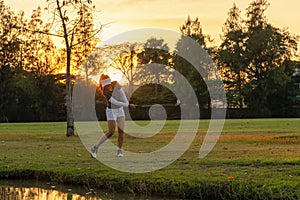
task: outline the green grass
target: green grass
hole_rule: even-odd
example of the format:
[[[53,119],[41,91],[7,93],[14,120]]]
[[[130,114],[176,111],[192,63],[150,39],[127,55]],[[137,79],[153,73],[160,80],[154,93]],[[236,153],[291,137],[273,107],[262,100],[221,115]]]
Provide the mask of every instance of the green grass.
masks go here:
[[[113,191],[134,193],[171,195],[182,198],[190,198],[205,199],[209,198],[220,199],[300,199],[300,119],[244,119],[242,120],[227,120],[220,138],[217,144],[211,153],[203,159],[198,159],[198,153],[209,123],[207,120],[201,120],[197,136],[188,150],[177,160],[167,167],[157,171],[141,174],[136,174],[121,172],[109,168],[98,161],[90,158],[89,152],[85,148],[78,137],[65,138],[66,123],[30,123],[0,124],[0,178],[34,178],[59,183],[78,184],[86,187],[103,188]],[[141,139],[126,136],[124,142],[124,149],[134,152],[145,151],[152,151],[161,147],[171,141],[177,130],[179,121],[168,121],[161,133],[151,138]],[[116,143],[117,136],[113,136],[111,140]],[[138,121],[142,126],[149,122]],[[101,122],[101,127],[106,127],[106,122]]]

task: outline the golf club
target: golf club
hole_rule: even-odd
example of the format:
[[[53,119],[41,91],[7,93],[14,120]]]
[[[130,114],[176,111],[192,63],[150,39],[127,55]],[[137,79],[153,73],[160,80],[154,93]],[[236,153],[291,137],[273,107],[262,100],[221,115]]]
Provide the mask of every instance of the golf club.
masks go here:
[[[169,107],[175,107],[179,106],[181,102],[180,101],[178,98],[175,104],[170,104],[172,103],[168,104],[160,104],[158,105]],[[156,104],[145,104],[143,105],[137,105],[137,107],[150,107]]]

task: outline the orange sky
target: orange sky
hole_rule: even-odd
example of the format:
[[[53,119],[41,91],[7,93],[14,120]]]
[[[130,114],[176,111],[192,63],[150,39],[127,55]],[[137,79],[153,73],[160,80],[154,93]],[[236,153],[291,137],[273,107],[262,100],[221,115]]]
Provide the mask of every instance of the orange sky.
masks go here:
[[[172,29],[170,30],[179,31],[179,26],[181,26],[189,14],[192,18],[199,17],[204,33],[210,35],[214,40],[217,45],[219,41],[219,36],[222,31],[222,27],[227,17],[227,12],[235,2],[244,16],[245,10],[252,1],[242,0],[156,0],[92,0],[99,12],[96,13],[97,21],[103,24],[111,23],[105,27],[101,37],[102,41],[122,32],[140,28],[150,27]],[[270,5],[266,13],[269,22],[275,26],[280,28],[287,27],[290,32],[295,34],[300,35],[300,14],[299,10],[300,4],[300,0],[269,0]],[[46,0],[4,0],[5,4],[9,6],[15,11],[24,10],[26,15],[30,15],[32,10],[39,6],[43,7],[47,5]]]

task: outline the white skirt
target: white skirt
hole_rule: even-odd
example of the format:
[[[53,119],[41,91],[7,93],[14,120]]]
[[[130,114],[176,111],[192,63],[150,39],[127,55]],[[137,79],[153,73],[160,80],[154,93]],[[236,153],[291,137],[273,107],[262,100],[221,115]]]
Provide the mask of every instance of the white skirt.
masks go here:
[[[123,107],[119,107],[121,108],[113,108],[115,109],[110,108],[106,108],[106,114],[107,120],[112,120],[116,121],[118,117],[125,117],[125,113]]]

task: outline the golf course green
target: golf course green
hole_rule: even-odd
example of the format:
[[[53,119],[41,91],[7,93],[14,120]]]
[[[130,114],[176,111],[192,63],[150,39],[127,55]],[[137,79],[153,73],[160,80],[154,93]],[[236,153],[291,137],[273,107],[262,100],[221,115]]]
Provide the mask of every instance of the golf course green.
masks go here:
[[[210,120],[200,120],[198,132],[191,146],[181,157],[165,168],[152,172],[139,174],[122,172],[109,168],[97,160],[92,158],[82,143],[79,137],[65,137],[66,122],[40,123],[0,123],[0,179],[29,179],[49,181],[53,183],[78,185],[88,188],[103,189],[113,192],[122,192],[140,194],[169,196],[188,199],[300,199],[300,119],[235,119],[226,121],[222,133],[216,145],[210,154],[202,159],[198,158],[198,153],[207,130]],[[124,141],[124,149],[133,152],[145,151],[150,152],[160,148],[169,143],[177,132],[179,121],[167,121],[160,133],[150,138],[136,138],[126,135]],[[117,141],[117,133],[111,139],[115,144]],[[148,121],[137,121],[142,125],[146,125]],[[100,122],[101,126],[106,129],[106,122]]]

